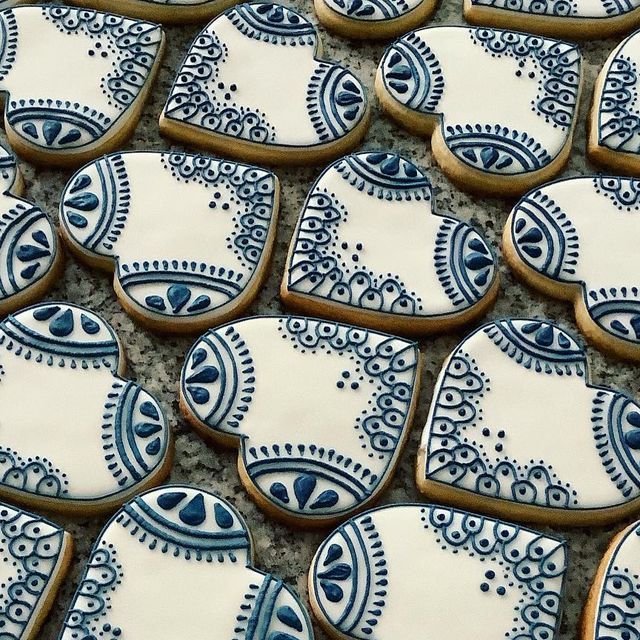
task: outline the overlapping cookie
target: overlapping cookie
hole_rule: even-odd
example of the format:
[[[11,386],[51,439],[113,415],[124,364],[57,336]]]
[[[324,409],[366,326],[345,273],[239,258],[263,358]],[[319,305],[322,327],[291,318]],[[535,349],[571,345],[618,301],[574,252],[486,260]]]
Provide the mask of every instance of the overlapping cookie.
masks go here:
[[[638,68],[640,64],[640,32],[636,32],[622,41],[612,52],[601,70],[596,82],[590,115],[587,148],[589,159],[596,163],[610,167],[623,174],[640,175],[640,106],[638,102],[638,91],[640,83],[638,76]]]
[[[371,502],[388,484],[409,431],[419,388],[420,356],[416,343],[356,327],[300,317],[264,317],[241,320],[207,332],[188,352],[181,376],[180,405],[187,419],[206,438],[240,447],[238,465],[242,482],[257,503],[275,517],[303,526],[326,525],[340,520]]]
[[[561,170],[569,156],[581,86],[581,56],[577,46],[528,34],[494,29],[441,26],[420,29],[405,35],[387,49],[380,63],[376,79],[376,89],[384,110],[403,126],[419,134],[429,136],[434,157],[448,177],[465,189],[505,195],[519,194],[547,180]]]
[[[318,59],[321,47],[316,29],[305,17],[282,5],[264,2],[237,5],[212,21],[194,41],[179,70],[160,120],[161,132],[178,140],[202,146],[222,154],[252,161],[289,164],[318,163],[341,155],[359,143],[369,126],[369,110],[364,87],[350,71],[339,64]]]
[[[2,261],[0,272],[0,316],[9,313],[42,296],[53,283],[61,270],[63,259],[54,225],[48,217],[39,207],[20,197],[24,190],[24,183],[14,154],[0,145],[0,254]]]
[[[138,640],[175,640],[179,638],[218,640],[261,638],[268,640],[313,640],[313,633],[307,613],[297,597],[278,577],[264,573],[253,566],[251,538],[244,520],[227,501],[191,486],[169,485],[142,494],[124,506],[105,527],[94,546],[82,579],[67,615],[59,640],[134,638]]]
[[[65,166],[86,161],[121,145],[135,127],[161,58],[165,36],[158,25],[133,20],[112,14],[54,5],[20,6],[0,12],[0,91],[7,93],[4,103],[5,127],[9,141],[17,153],[32,161],[55,166]]]
[[[640,407],[629,395],[589,383],[586,353],[572,336],[548,320],[506,319],[486,324],[467,337],[451,354],[439,375],[419,452],[417,471],[418,487],[432,499],[521,520],[570,525],[584,525],[612,521],[638,510],[640,489]]]
[[[71,560],[72,538],[63,529],[39,516],[30,514],[8,505],[0,503],[0,565],[2,569],[2,581],[0,585],[0,632],[3,640],[31,640],[36,638],[40,627],[50,609],[60,583],[68,569]]]
[[[0,496],[52,511],[89,513],[113,508],[143,488],[159,482],[169,470],[171,459],[169,443],[170,432],[158,402],[139,385],[119,377],[126,369],[121,347],[113,330],[103,319],[89,310],[66,303],[42,303],[9,316],[0,326]]]
[[[281,291],[283,301],[305,312],[361,324],[394,332],[416,334],[445,330],[478,317],[494,302],[499,290],[495,256],[483,237],[467,223],[435,213],[431,185],[423,171],[409,160],[391,152],[361,152],[342,158],[323,172],[309,193],[290,246]]]
[[[473,638],[479,640],[513,639],[524,640],[553,640],[560,626],[567,556],[566,544],[559,539],[515,525],[445,507],[413,504],[398,504],[375,509],[352,519],[333,532],[322,544],[313,559],[309,575],[309,592],[313,612],[331,637],[339,639],[395,640],[399,638]]]
[[[279,182],[273,173],[251,166],[185,153],[131,152],[108,155],[82,168],[70,180],[62,196],[60,215],[63,236],[77,255],[91,265],[114,271],[114,288],[126,311],[143,324],[165,331],[199,331],[239,314],[254,298],[264,278],[275,236],[279,198]]]
[[[599,347],[625,358],[640,359],[640,257],[638,257],[636,239],[640,233],[640,180],[608,176],[596,176],[566,179],[546,185],[526,195],[514,208],[505,227],[503,239],[503,253],[509,264],[527,283],[552,296],[570,300],[575,304],[577,322],[585,335]]]

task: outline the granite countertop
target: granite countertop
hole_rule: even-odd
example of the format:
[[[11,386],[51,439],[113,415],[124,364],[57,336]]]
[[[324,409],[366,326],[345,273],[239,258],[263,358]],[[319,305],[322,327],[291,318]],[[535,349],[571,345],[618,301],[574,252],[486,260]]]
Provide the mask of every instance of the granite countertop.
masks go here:
[[[280,576],[306,599],[306,575],[313,554],[327,532],[294,532],[269,518],[254,505],[240,483],[236,466],[237,452],[210,447],[193,433],[179,412],[177,389],[183,356],[195,338],[158,336],[134,324],[117,303],[108,275],[94,272],[67,255],[64,275],[47,297],[85,305],[103,315],[115,328],[128,352],[128,376],[141,383],[161,400],[175,434],[176,458],[170,481],[191,483],[216,492],[232,502],[244,516],[253,534],[257,567]],[[347,63],[368,88],[373,107],[373,123],[362,148],[388,148],[404,154],[428,169],[434,188],[437,208],[478,225],[497,249],[512,202],[472,197],[457,190],[433,164],[427,142],[409,134],[381,115],[373,94],[374,71],[386,44],[351,42],[321,31],[326,57]],[[306,193],[323,167],[296,169],[275,168],[282,185],[282,201],[275,253],[267,282],[247,315],[282,313],[278,292],[287,248]],[[389,489],[382,496],[380,503],[422,500],[415,487],[414,472],[415,457],[432,394],[435,379],[446,356],[464,336],[464,332],[421,341],[426,365],[414,428]],[[605,529],[557,530],[570,544],[570,560],[561,640],[575,638],[581,609],[597,565],[611,537],[624,523]],[[180,148],[159,137],[157,122],[172,81],[186,49],[201,28],[197,25],[167,28],[167,53],[155,89],[127,149],[158,149]],[[549,317],[577,334],[572,308],[567,304],[554,302],[518,283],[502,261],[500,265],[501,289],[499,299],[490,317],[512,315]],[[54,640],[57,635],[92,545],[106,518],[67,519],[51,516],[72,534],[76,546],[73,564],[40,636],[41,640]],[[571,158],[563,176],[581,175],[591,171],[585,161],[585,123],[596,74],[617,42],[611,39],[582,45],[586,81]],[[60,193],[72,172],[41,170],[21,163],[27,186],[26,195],[56,218]],[[593,381],[637,393],[637,368],[588,349]],[[429,24],[462,24],[462,0],[443,0]],[[286,1],[315,21],[310,0]],[[316,637],[323,640],[327,637],[316,627]]]

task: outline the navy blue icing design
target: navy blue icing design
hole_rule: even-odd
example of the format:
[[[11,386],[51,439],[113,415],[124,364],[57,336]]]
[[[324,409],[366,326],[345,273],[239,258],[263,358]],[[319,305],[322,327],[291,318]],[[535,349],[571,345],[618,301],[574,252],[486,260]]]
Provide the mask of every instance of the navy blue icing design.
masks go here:
[[[537,15],[543,15],[559,17],[574,17],[578,15],[578,0],[477,0],[471,0],[473,5],[484,6],[502,10],[506,10],[514,12],[519,12]],[[608,1],[610,0],[604,0],[603,3]]]
[[[599,176],[593,177],[593,183],[595,191],[608,198],[619,210],[634,211],[640,211],[640,180],[638,179],[614,176]]]
[[[301,15],[287,7],[278,4],[258,2],[249,4],[242,4],[227,13],[228,18],[237,29],[245,36],[268,43],[290,46],[316,46],[317,36],[313,25]]]
[[[365,21],[374,20],[391,20],[399,17],[409,12],[410,8],[407,0],[328,0],[328,4],[331,8],[344,15],[352,19]]]
[[[68,480],[66,474],[49,460],[41,456],[36,459],[22,457],[18,452],[6,447],[0,447],[0,484],[8,488],[33,494],[55,498],[64,497],[68,494]]]

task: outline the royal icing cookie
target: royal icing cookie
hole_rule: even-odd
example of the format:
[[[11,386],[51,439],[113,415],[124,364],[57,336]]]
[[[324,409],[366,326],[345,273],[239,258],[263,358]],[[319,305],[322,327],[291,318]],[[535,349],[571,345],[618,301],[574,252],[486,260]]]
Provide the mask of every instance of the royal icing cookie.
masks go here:
[[[0,636],[4,640],[35,640],[40,627],[51,607],[60,583],[69,567],[72,551],[72,538],[63,529],[39,516],[33,515],[9,505],[0,503]]]
[[[496,298],[498,290],[496,261],[492,251],[481,235],[465,222],[434,213],[431,184],[421,169],[406,158],[390,152],[364,152],[345,157],[325,170],[309,193],[290,246],[281,292],[282,301],[306,312],[402,333],[418,334],[448,329],[483,314]]]
[[[308,526],[337,522],[375,499],[388,484],[409,431],[419,388],[420,354],[416,343],[356,327],[300,317],[262,317],[241,320],[207,332],[188,352],[181,376],[180,405],[189,422],[206,438],[240,447],[238,465],[241,479],[254,500],[269,513],[288,522]]]
[[[178,140],[205,147],[219,153],[254,161],[288,164],[318,163],[340,155],[358,144],[369,126],[369,111],[365,89],[358,79],[344,66],[315,58],[321,48],[316,28],[303,16],[280,4],[256,2],[236,6],[212,21],[194,41],[179,70],[160,120],[161,132]]]
[[[57,166],[66,166],[91,159],[122,144],[135,127],[161,58],[164,42],[163,32],[157,25],[90,10],[51,5],[18,7],[0,11],[0,26],[3,35],[0,41],[0,91],[7,93],[4,107],[6,131],[11,147],[31,161]]]
[[[313,559],[309,575],[309,589],[312,611],[332,638],[359,640],[395,640],[399,638],[473,638],[479,640],[553,640],[561,622],[564,575],[567,567],[566,544],[559,539],[515,525],[445,507],[413,504],[396,504],[375,509],[353,518],[333,532],[322,544]]]
[[[0,268],[0,315],[5,315],[41,297],[54,282],[62,268],[63,259],[54,225],[48,217],[39,207],[20,197],[24,190],[24,183],[14,154],[0,145],[0,256],[2,256],[2,268]]]
[[[482,326],[466,338],[450,355],[438,377],[418,456],[417,479],[419,487],[429,498],[504,516],[530,521],[578,526],[612,521],[637,510],[640,493],[640,407],[629,395],[589,383],[586,353],[574,337],[549,321],[534,319],[503,319]]]
[[[483,28],[440,26],[420,29],[405,35],[387,49],[378,68],[376,90],[385,111],[405,127],[419,134],[429,136],[434,157],[448,177],[465,189],[505,195],[519,194],[548,179],[561,170],[569,156],[581,86],[581,56],[577,46],[523,33]]]
[[[169,470],[171,460],[169,443],[170,433],[159,403],[139,385],[121,378],[126,366],[119,342],[113,330],[101,317],[86,309],[66,303],[38,304],[8,317],[0,323],[0,488],[0,496],[50,510],[89,513],[114,507],[145,487],[159,482]]]
[[[278,577],[262,572],[253,566],[251,536],[241,516],[229,503],[205,491],[182,485],[169,485],[146,492],[125,505],[104,528],[93,548],[82,579],[67,615],[59,640],[98,638],[105,640],[133,639],[174,640],[181,637],[196,640],[262,639],[269,640],[313,640],[313,633],[307,613],[296,595]]]
[[[75,253],[88,263],[114,272],[114,287],[123,306],[134,318],[151,327],[165,331],[191,331],[202,330],[239,314],[255,297],[264,278],[275,236],[279,197],[279,181],[272,172],[229,161],[182,153],[130,152],[106,156],[81,169],[70,180],[62,196],[60,216],[63,235]]]
[[[615,171],[627,174],[640,175],[640,105],[638,101],[638,92],[640,85],[638,70],[640,63],[640,32],[636,32],[624,40],[613,51],[605,63],[596,81],[589,122],[589,132],[587,146],[588,155],[593,162],[613,168]]]
[[[503,239],[503,253],[509,264],[527,283],[553,296],[573,301],[579,326],[586,336],[598,346],[622,357],[640,359],[640,261],[635,240],[640,232],[640,180],[608,176],[572,178],[549,184],[525,196],[513,209],[505,227]]]

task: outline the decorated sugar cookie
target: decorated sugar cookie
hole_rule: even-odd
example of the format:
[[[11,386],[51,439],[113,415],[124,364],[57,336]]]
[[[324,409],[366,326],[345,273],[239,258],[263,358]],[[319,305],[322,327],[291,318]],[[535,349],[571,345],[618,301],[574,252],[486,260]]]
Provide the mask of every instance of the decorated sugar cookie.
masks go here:
[[[322,544],[313,559],[309,575],[309,594],[313,612],[330,637],[342,639],[394,640],[400,638],[430,637],[525,640],[553,640],[560,626],[564,577],[567,566],[566,544],[559,539],[515,525],[449,508],[415,504],[396,504],[375,509],[353,518],[334,531]]]
[[[365,89],[359,80],[344,66],[317,58],[321,46],[316,29],[305,17],[282,5],[264,2],[237,5],[212,21],[194,41],[179,70],[160,120],[161,132],[178,140],[207,148],[224,155],[262,162],[289,164],[319,163],[340,155],[358,144],[368,128],[369,114]]]
[[[418,456],[417,477],[419,488],[430,498],[515,519],[567,525],[583,525],[613,521],[637,510],[640,496],[640,407],[629,395],[589,382],[586,353],[574,337],[549,321],[533,319],[504,319],[484,325],[466,338],[451,354],[438,377]]]
[[[4,315],[42,296],[55,280],[62,267],[62,254],[59,248],[57,235],[54,225],[48,217],[39,207],[20,197],[24,190],[24,184],[14,154],[0,145],[0,254],[2,258],[0,269],[0,315]]]
[[[187,354],[181,377],[180,404],[185,416],[205,438],[238,446],[240,478],[254,500],[272,515],[291,523],[307,526],[324,525],[339,521],[374,500],[389,483],[410,427],[419,388],[420,356],[417,344],[366,329],[308,318],[263,316],[241,320],[207,332]]]
[[[635,240],[640,232],[640,180],[608,176],[596,176],[566,179],[546,185],[526,195],[514,208],[506,224],[503,239],[504,255],[510,265],[526,282],[548,294],[573,301],[578,323],[585,335],[599,347],[626,358],[640,359],[640,263]]]
[[[41,625],[49,612],[60,583],[67,571],[71,560],[72,538],[63,529],[39,516],[33,515],[9,505],[0,503],[0,563],[2,579],[0,586],[0,627],[3,640],[35,640]]]
[[[553,176],[561,170],[569,156],[581,86],[581,56],[577,46],[537,36],[497,29],[441,26],[420,29],[405,35],[387,49],[378,68],[376,90],[385,111],[404,126],[418,134],[429,136],[434,157],[448,177],[465,189],[505,195],[519,194]]]
[[[307,613],[296,595],[277,577],[254,568],[250,533],[240,514],[226,501],[200,489],[181,485],[168,485],[146,492],[125,505],[107,524],[94,546],[82,579],[67,615],[59,640],[74,640],[86,638],[153,640],[174,640],[187,637],[196,640],[262,639],[269,640],[313,640],[313,633]]]
[[[279,182],[272,172],[229,161],[182,153],[132,152],[106,156],[81,169],[70,180],[62,196],[60,219],[64,237],[80,258],[93,265],[115,271],[114,288],[126,311],[145,325],[165,331],[197,331],[239,314],[254,298],[265,275],[275,235],[279,196]]]
[[[170,467],[169,429],[159,403],[139,385],[120,377],[126,366],[114,330],[100,317],[87,309],[66,303],[52,302],[33,306],[8,317],[0,326],[0,496],[53,511],[80,511],[84,514],[115,507],[143,488],[159,482]]]
[[[0,42],[0,91],[7,93],[4,107],[6,132],[11,146],[30,161],[56,166],[66,166],[86,161],[122,144],[134,128],[158,67],[164,43],[163,31],[157,25],[133,20],[112,14],[54,5],[33,5],[0,11],[0,26],[3,36]]]
[[[590,159],[599,164],[604,165],[624,174],[640,175],[640,108],[637,95],[640,82],[638,78],[638,68],[640,64],[640,31],[625,38],[612,52],[601,70],[596,82],[589,123],[587,150]]]
[[[280,295],[284,302],[311,314],[326,316],[396,332],[416,334],[444,330],[479,316],[494,302],[498,288],[497,269],[492,251],[481,235],[465,222],[433,213],[431,184],[423,171],[409,160],[390,152],[364,152],[342,158],[324,171],[309,193],[290,246]]]

